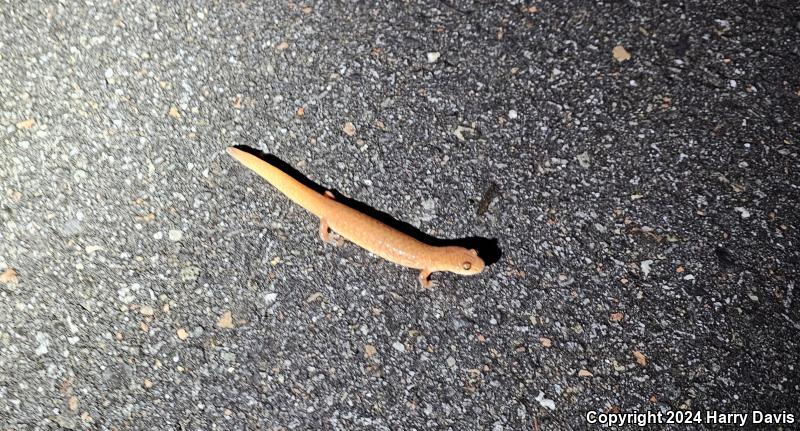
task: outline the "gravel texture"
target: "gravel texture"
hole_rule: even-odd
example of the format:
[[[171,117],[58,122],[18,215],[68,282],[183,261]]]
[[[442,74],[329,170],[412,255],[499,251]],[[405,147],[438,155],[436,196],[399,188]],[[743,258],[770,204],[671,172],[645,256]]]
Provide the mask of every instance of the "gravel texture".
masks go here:
[[[743,2],[344,2],[18,2],[0,1],[0,413],[0,429],[421,429],[586,429],[585,411],[694,410],[800,412],[797,360],[800,314],[797,297],[800,112],[800,7],[796,1]],[[415,272],[380,260],[349,243],[337,248],[319,241],[316,220],[223,153],[228,145],[247,145],[276,155],[315,180],[441,238],[476,236],[497,240],[503,256],[477,278],[436,273],[437,289],[420,292]]]

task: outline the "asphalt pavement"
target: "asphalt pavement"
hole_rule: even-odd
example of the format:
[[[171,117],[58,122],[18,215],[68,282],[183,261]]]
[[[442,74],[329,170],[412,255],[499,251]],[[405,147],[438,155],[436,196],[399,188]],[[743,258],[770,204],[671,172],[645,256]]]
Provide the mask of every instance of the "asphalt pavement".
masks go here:
[[[746,413],[753,426],[753,410],[784,415],[781,430],[800,424],[798,280],[799,276],[800,5],[793,1],[681,1],[651,2],[490,1],[0,2],[0,430],[107,429],[246,430],[364,429],[541,430],[598,429],[586,413],[697,412],[703,420],[676,429],[712,427],[705,412]],[[317,220],[224,153],[235,144],[277,156],[309,179],[440,239],[474,238],[497,245],[495,261],[476,277],[436,273],[437,288],[421,291],[415,271],[391,264],[347,242],[339,247],[319,241]]]

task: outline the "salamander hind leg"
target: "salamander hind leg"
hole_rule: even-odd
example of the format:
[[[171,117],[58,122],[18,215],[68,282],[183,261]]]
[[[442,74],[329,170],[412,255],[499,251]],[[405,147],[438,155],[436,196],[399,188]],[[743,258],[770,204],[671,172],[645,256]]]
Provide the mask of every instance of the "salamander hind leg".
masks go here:
[[[342,246],[345,243],[342,237],[334,232],[332,232],[333,236],[332,241],[329,235],[325,234],[324,237],[321,231],[320,235],[324,241],[338,247]],[[335,196],[333,192],[327,189],[324,193],[325,197],[332,200],[335,200]],[[327,223],[325,227],[327,228]],[[327,231],[330,229],[325,229]]]
[[[321,218],[320,221],[319,234],[322,241],[326,243],[330,242],[330,229],[327,221],[325,218]]]
[[[322,241],[326,243],[331,244],[338,247],[343,245],[344,241],[341,236],[332,231],[331,230],[328,223],[326,219],[322,218],[324,219],[320,219],[320,223],[319,234]]]

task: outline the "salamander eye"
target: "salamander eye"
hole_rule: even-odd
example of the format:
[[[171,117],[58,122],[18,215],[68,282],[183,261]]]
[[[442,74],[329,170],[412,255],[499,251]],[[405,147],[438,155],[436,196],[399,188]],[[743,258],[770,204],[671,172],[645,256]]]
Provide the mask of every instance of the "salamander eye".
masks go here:
[[[471,263],[469,262],[465,262],[462,264],[462,268],[465,270],[469,270],[471,267]]]

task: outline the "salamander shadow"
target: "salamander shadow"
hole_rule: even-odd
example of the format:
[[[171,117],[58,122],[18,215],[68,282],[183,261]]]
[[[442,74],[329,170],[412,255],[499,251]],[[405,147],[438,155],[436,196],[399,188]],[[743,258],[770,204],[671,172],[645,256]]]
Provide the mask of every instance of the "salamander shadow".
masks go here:
[[[438,246],[458,246],[476,250],[487,266],[496,263],[503,256],[498,244],[498,240],[475,236],[455,239],[442,239],[434,237],[423,232],[408,223],[397,220],[387,213],[378,210],[364,203],[345,196],[335,190],[331,190],[334,194],[336,200],[372,217],[393,228],[429,245]],[[236,145],[236,148],[260,158],[285,172],[303,184],[321,194],[329,190],[314,182],[287,163],[272,154],[267,154],[249,147]]]

